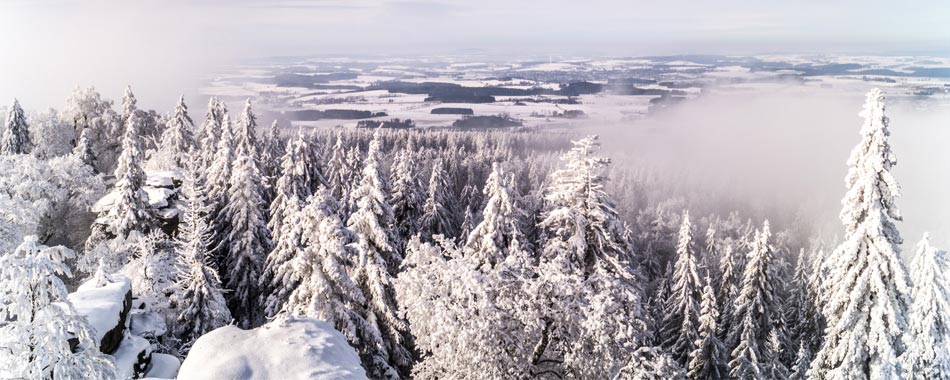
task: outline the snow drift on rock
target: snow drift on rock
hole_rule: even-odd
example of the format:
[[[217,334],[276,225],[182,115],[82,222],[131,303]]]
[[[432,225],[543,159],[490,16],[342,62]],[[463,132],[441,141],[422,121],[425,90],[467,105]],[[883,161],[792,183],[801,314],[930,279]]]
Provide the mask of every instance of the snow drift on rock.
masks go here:
[[[181,367],[178,378],[190,380],[238,380],[253,379],[258,380],[277,379],[286,380],[300,379],[312,380],[325,379],[346,380],[367,379],[357,354],[348,344],[345,337],[324,322],[306,318],[280,318],[261,327],[250,330],[242,330],[234,326],[225,326],[202,336],[195,343]]]

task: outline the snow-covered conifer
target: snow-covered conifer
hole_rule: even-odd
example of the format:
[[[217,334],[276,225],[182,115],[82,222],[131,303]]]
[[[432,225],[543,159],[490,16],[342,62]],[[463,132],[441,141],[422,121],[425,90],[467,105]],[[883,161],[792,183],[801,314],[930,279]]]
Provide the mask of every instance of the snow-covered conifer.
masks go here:
[[[256,160],[257,157],[260,153],[258,143],[258,138],[256,137],[257,129],[257,119],[252,109],[251,99],[247,99],[240,119],[234,131],[234,138],[235,154],[240,155],[246,155]]]
[[[633,352],[627,365],[621,369],[612,380],[681,380],[686,378],[686,373],[676,360],[671,357],[660,349],[655,347],[642,347]]]
[[[416,234],[419,229],[419,219],[421,215],[425,195],[423,186],[418,177],[418,171],[416,159],[416,153],[410,140],[407,147],[397,153],[394,160],[391,176],[392,191],[391,200],[394,216],[394,221],[399,235],[407,238]]]
[[[777,329],[770,331],[767,348],[766,362],[762,364],[764,378],[772,380],[788,380],[790,374],[789,370],[782,360],[783,353],[785,350],[780,334]]]
[[[946,253],[937,249],[930,244],[929,234],[925,234],[917,246],[917,251],[912,264],[911,273],[914,283],[911,293],[912,302],[909,315],[908,329],[904,336],[906,350],[900,358],[906,380],[943,380],[950,379],[950,277],[950,268]]]
[[[743,275],[741,289],[735,300],[733,321],[737,322],[741,321],[742,325],[731,331],[730,338],[727,342],[728,346],[735,347],[740,344],[740,340],[752,339],[752,342],[742,343],[746,350],[756,350],[755,356],[763,360],[760,350],[767,346],[770,332],[779,325],[780,317],[779,300],[774,287],[775,278],[772,267],[774,249],[770,242],[771,233],[769,223],[765,221],[761,230],[756,232],[751,248]],[[743,351],[736,348],[733,352],[733,359],[737,351]],[[749,356],[744,360],[751,360]]]
[[[746,313],[744,318],[740,327],[740,333],[737,347],[732,351],[731,355],[732,359],[729,363],[729,371],[730,379],[743,380],[754,380],[765,379],[761,366],[762,355],[761,348],[755,336],[756,330],[753,313]]]
[[[638,276],[630,262],[629,242],[623,240],[623,228],[610,198],[603,188],[607,179],[602,173],[610,161],[594,155],[599,146],[596,135],[574,142],[574,147],[561,157],[566,166],[553,174],[547,195],[548,209],[541,224],[544,236],[536,280],[532,291],[536,296],[543,329],[533,363],[539,365],[553,361],[557,363],[551,370],[573,377],[604,378],[611,376],[625,363],[631,350],[643,344],[646,338]]]
[[[475,226],[467,237],[465,247],[469,255],[473,256],[477,265],[491,268],[503,262],[508,256],[510,250],[524,248],[512,246],[525,240],[522,231],[522,216],[513,190],[509,188],[500,164],[495,163],[485,185],[484,194],[487,200],[482,215],[482,221]]]
[[[427,197],[423,206],[423,212],[420,224],[420,230],[427,239],[433,235],[440,235],[454,237],[455,231],[450,210],[451,205],[450,194],[451,194],[443,165],[442,160],[438,160],[433,164],[431,174],[429,180]]]
[[[890,171],[897,161],[889,145],[888,117],[884,113],[884,97],[880,90],[875,89],[867,94],[867,100],[861,115],[865,118],[861,131],[861,142],[854,148],[848,161],[849,170],[845,181],[848,189],[840,216],[845,228],[845,238],[832,255],[835,259],[825,280],[829,285],[824,310],[827,326],[822,347],[813,360],[809,375],[809,379],[891,379],[900,376],[898,357],[901,353],[901,336],[905,329],[909,288],[904,267],[901,261],[899,244],[903,241],[893,221],[902,219],[895,202],[901,191]]]
[[[401,373],[405,374],[411,365],[411,357],[408,345],[407,331],[408,327],[398,314],[391,280],[402,260],[400,253],[396,251],[396,242],[393,233],[393,213],[387,199],[386,188],[379,165],[380,153],[380,136],[378,130],[371,141],[358,187],[353,190],[352,198],[355,202],[356,208],[347,221],[347,227],[354,233],[356,241],[350,244],[358,253],[355,277],[357,283],[366,298],[366,304],[368,311],[367,319],[374,321],[380,334],[383,345],[377,348],[376,360],[366,369],[371,377],[391,378]]]
[[[111,233],[116,236],[127,237],[131,231],[138,231],[145,233],[151,227],[153,220],[146,193],[143,189],[146,176],[142,166],[142,146],[138,118],[130,117],[126,123],[126,128],[122,142],[122,150],[114,174],[116,179],[115,190],[117,196],[112,208],[107,213]]]
[[[218,274],[210,260],[211,256],[210,234],[205,196],[198,179],[198,163],[194,163],[184,184],[187,203],[183,217],[183,222],[178,237],[181,249],[178,259],[178,270],[175,291],[173,297],[180,311],[175,324],[175,337],[181,341],[181,352],[186,353],[194,341],[203,334],[231,322],[231,315],[226,303]]]
[[[687,211],[683,215],[676,251],[677,258],[674,266],[673,279],[670,297],[666,301],[666,316],[662,322],[662,328],[660,333],[664,340],[664,346],[670,350],[673,357],[681,363],[686,364],[691,353],[695,348],[698,337],[699,301],[701,285],[697,270],[695,251],[692,233],[692,225]]]
[[[83,163],[91,167],[95,170],[96,166],[95,165],[96,158],[93,149],[92,141],[90,139],[91,130],[88,128],[83,128],[73,152]]]
[[[164,169],[183,169],[190,163],[193,158],[197,158],[194,151],[196,144],[194,134],[194,124],[191,118],[188,114],[188,108],[184,101],[183,94],[176,105],[174,114],[166,123],[166,128],[162,135],[158,153],[163,162]]]
[[[265,258],[271,247],[270,232],[266,223],[265,206],[262,196],[263,187],[261,175],[251,156],[245,153],[237,155],[233,166],[227,196],[227,202],[222,215],[227,227],[227,235],[226,239],[227,255],[225,273],[226,286],[231,291],[228,295],[232,313],[240,325],[249,327],[261,322],[262,308],[259,302],[260,276]]]
[[[703,294],[699,322],[698,340],[695,348],[690,354],[688,368],[688,378],[699,380],[723,380],[728,379],[728,373],[725,364],[726,353],[724,345],[717,336],[717,322],[719,315],[715,295],[710,278],[707,273]]]
[[[25,114],[18,101],[15,98],[12,105],[8,111],[3,129],[0,134],[0,154],[25,154],[30,153],[32,146],[32,142]]]

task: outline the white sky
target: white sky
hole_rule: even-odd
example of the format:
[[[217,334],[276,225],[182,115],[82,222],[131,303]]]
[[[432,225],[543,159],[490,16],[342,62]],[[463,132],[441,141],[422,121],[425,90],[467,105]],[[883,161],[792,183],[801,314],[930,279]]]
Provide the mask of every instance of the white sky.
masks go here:
[[[0,13],[0,104],[17,95],[28,108],[59,106],[74,86],[95,84],[107,97],[118,97],[125,84],[132,84],[145,107],[170,108],[177,92],[187,92],[213,68],[247,58],[320,54],[382,54],[404,55],[457,52],[480,48],[497,54],[580,54],[622,56],[683,53],[743,54],[769,52],[948,52],[950,43],[950,2],[929,0],[909,2],[866,0],[823,1],[731,0],[705,1],[663,0],[556,0],[538,1],[516,0],[439,1],[419,0],[131,0],[1,0]]]

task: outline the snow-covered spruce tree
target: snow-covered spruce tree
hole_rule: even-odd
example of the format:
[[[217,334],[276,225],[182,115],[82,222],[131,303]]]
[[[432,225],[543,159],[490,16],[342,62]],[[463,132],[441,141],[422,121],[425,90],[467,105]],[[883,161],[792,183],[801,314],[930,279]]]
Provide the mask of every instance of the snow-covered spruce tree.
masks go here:
[[[739,293],[738,280],[742,272],[742,268],[737,267],[736,256],[741,254],[736,253],[734,240],[727,238],[724,244],[722,253],[719,264],[720,276],[718,296],[720,315],[719,326],[721,338],[724,342],[728,340],[728,336],[732,326],[739,324],[733,321],[734,309],[734,301]]]
[[[196,144],[194,134],[194,124],[191,118],[188,114],[188,109],[184,101],[183,94],[179,99],[175,109],[174,115],[166,122],[166,128],[161,137],[161,142],[159,148],[159,158],[160,156],[165,170],[177,169],[183,169],[190,163],[192,159],[197,157],[194,151]]]
[[[830,284],[824,306],[827,326],[822,347],[816,355],[809,372],[809,378],[814,380],[835,379],[894,379],[901,375],[897,357],[901,354],[901,335],[905,329],[909,288],[904,267],[900,259],[899,243],[903,242],[893,221],[902,219],[895,202],[899,194],[899,187],[890,171],[897,162],[889,144],[888,118],[884,113],[884,97],[880,90],[874,89],[868,94],[862,115],[865,119],[861,131],[862,141],[854,148],[848,161],[849,171],[845,181],[848,189],[840,216],[845,228],[845,238],[831,256],[835,257],[825,281]]]
[[[281,174],[281,157],[285,155],[283,142],[281,139],[278,122],[274,120],[271,125],[270,129],[262,133],[262,137],[259,142],[260,159],[261,163],[260,165],[262,173],[264,176],[268,196],[266,200],[271,201],[275,195],[276,182]]]
[[[915,281],[911,294],[912,302],[909,315],[908,329],[904,335],[906,350],[900,357],[906,380],[941,380],[950,379],[950,281],[950,268],[946,253],[938,250],[930,244],[929,234],[925,234],[917,246],[917,251],[911,267],[911,278]]]
[[[92,141],[90,140],[91,128],[83,128],[81,132],[76,146],[73,151],[73,154],[79,158],[83,163],[91,167],[95,170],[96,166],[95,167],[96,158],[93,149]]]
[[[573,148],[562,156],[565,167],[553,173],[547,196],[548,207],[541,225],[544,232],[536,280],[531,291],[536,299],[541,317],[538,323],[544,327],[532,362],[537,368],[535,373],[548,371],[578,378],[608,378],[617,372],[629,359],[630,352],[647,340],[638,275],[630,262],[630,244],[624,240],[623,229],[611,200],[603,188],[607,179],[602,173],[610,161],[594,155],[599,146],[596,135],[574,142]]]
[[[789,380],[806,380],[809,367],[813,357],[812,351],[807,348],[805,342],[802,342],[799,347],[795,362],[790,370]]]
[[[462,379],[523,379],[528,377],[532,368],[531,360],[539,332],[538,326],[525,322],[534,320],[529,300],[524,297],[523,287],[531,276],[530,258],[526,252],[518,250],[519,243],[515,241],[508,257],[493,268],[483,265],[475,257],[466,254],[452,242],[439,235],[435,237],[437,244],[421,243],[418,234],[407,245],[407,256],[403,264],[403,270],[395,281],[400,310],[405,315],[416,338],[414,343],[424,359],[413,367],[412,378],[421,379],[457,378]]]
[[[354,233],[356,241],[350,245],[359,253],[354,278],[366,298],[367,318],[380,333],[383,345],[375,348],[376,358],[366,369],[371,378],[390,378],[407,375],[412,362],[407,335],[408,326],[400,317],[395,303],[392,277],[396,272],[402,260],[400,253],[396,251],[396,238],[393,233],[393,214],[385,193],[386,188],[379,165],[381,140],[378,129],[371,142],[359,184],[352,194],[356,207],[347,222],[347,227]]]
[[[278,180],[274,199],[270,207],[270,219],[267,226],[272,231],[273,249],[267,256],[261,278],[262,298],[265,305],[265,316],[272,317],[280,311],[290,292],[296,285],[290,278],[294,258],[298,255],[301,248],[300,211],[304,206],[304,202],[311,194],[308,165],[310,161],[306,143],[299,135],[281,159],[281,176]]]
[[[699,318],[699,331],[695,349],[690,353],[687,378],[699,380],[723,380],[728,379],[728,372],[725,364],[726,350],[723,344],[718,338],[717,321],[719,314],[717,308],[718,307],[710,277],[707,274],[704,287],[701,308],[701,314]]]
[[[756,328],[752,313],[746,313],[744,318],[740,327],[741,332],[739,337],[738,344],[731,354],[732,359],[729,363],[729,378],[739,380],[754,380],[765,379],[761,366],[763,357],[761,347],[754,335]]]
[[[147,232],[153,223],[153,218],[146,194],[143,188],[146,176],[142,166],[142,145],[138,118],[132,117],[127,119],[125,132],[123,137],[122,148],[114,174],[116,182],[114,190],[117,194],[116,200],[106,216],[110,224],[109,232],[115,236],[127,237],[131,231]]]
[[[218,274],[211,262],[210,227],[207,218],[208,209],[203,189],[199,183],[198,163],[193,163],[184,185],[184,192],[188,203],[184,211],[183,220],[178,237],[180,249],[177,278],[173,299],[180,311],[175,324],[175,336],[181,343],[179,350],[182,354],[186,354],[196,339],[206,333],[231,322],[231,315],[226,303]]]
[[[268,225],[273,232],[274,240],[278,240],[278,228],[284,221],[285,214],[291,211],[302,207],[301,203],[309,197],[312,192],[309,166],[313,164],[310,159],[309,149],[302,135],[298,135],[280,160],[280,178],[276,181],[275,196],[269,208],[270,214]]]
[[[400,367],[393,364],[397,354],[408,355],[406,351],[394,352],[386,330],[386,323],[376,318],[384,317],[373,312],[373,306],[367,303],[366,293],[350,275],[350,269],[354,266],[357,253],[348,243],[353,239],[352,233],[344,227],[337,210],[339,205],[326,189],[320,189],[308,200],[307,205],[302,211],[299,224],[302,235],[302,248],[293,260],[288,281],[299,284],[291,290],[286,306],[286,311],[294,315],[302,315],[326,321],[342,332],[357,350],[370,377],[376,379],[397,379],[407,377],[407,372],[400,373]]]
[[[420,223],[420,231],[427,239],[434,235],[440,235],[454,237],[455,231],[452,216],[450,211],[451,205],[450,195],[451,193],[442,160],[440,159],[433,164],[431,174],[429,180],[427,197],[423,206],[423,212]]]
[[[246,155],[255,160],[255,166],[257,166],[256,159],[260,153],[258,142],[256,135],[257,131],[257,120],[252,108],[251,99],[247,99],[240,119],[234,131],[234,139],[235,153],[238,155]]]
[[[233,166],[227,196],[227,203],[221,216],[227,229],[225,240],[227,248],[225,275],[226,286],[229,291],[228,301],[232,314],[240,325],[245,328],[254,326],[263,321],[263,309],[259,303],[260,289],[260,276],[265,258],[271,247],[270,232],[266,224],[265,205],[262,197],[263,181],[252,156],[246,153],[238,153]]]
[[[24,111],[19,104],[18,100],[14,99],[12,105],[8,111],[3,129],[0,134],[0,154],[26,154],[30,153],[32,146],[32,142],[29,129]]]
[[[676,259],[674,267],[672,287],[670,296],[666,301],[665,311],[666,315],[662,322],[660,334],[664,342],[663,346],[669,350],[674,359],[683,364],[687,364],[689,356],[694,349],[698,338],[698,326],[700,290],[702,286],[698,275],[692,231],[688,211],[683,214],[676,251]]]
[[[346,209],[349,204],[349,197],[351,185],[354,181],[357,169],[349,166],[347,159],[347,153],[343,138],[343,134],[341,131],[337,136],[336,141],[331,151],[331,155],[327,164],[327,176],[328,188],[335,199],[339,199],[341,204],[341,217],[345,218],[349,215]]]
[[[28,236],[14,252],[0,255],[0,306],[0,320],[4,321],[0,326],[0,373],[7,378],[35,380],[111,380],[115,378],[115,369],[111,358],[101,353],[92,328],[84,317],[77,315],[67,297],[67,289],[60,277],[71,275],[64,261],[74,256],[72,251],[64,247],[46,247],[39,244],[35,236]],[[77,343],[73,348],[70,343],[71,338]]]
[[[763,375],[765,379],[776,380],[786,380],[790,377],[790,372],[786,365],[781,360],[784,349],[783,339],[779,336],[781,335],[776,328],[770,332],[766,348],[767,348],[766,362],[762,364]]]
[[[232,174],[232,164],[235,159],[232,130],[229,115],[223,114],[220,128],[221,134],[218,140],[218,146],[214,151],[214,159],[204,174],[203,184],[206,189],[209,208],[209,221],[212,225],[210,238],[212,247],[214,247],[214,258],[212,262],[217,263],[223,277],[225,277],[225,257],[227,257],[228,248],[227,243],[228,220],[224,214],[224,210],[228,202],[228,195]]]
[[[761,230],[756,232],[748,258],[748,262],[744,270],[741,289],[735,300],[733,321],[743,323],[732,330],[726,347],[734,347],[732,358],[737,358],[736,354],[741,351],[737,346],[742,345],[752,350],[757,350],[755,356],[762,360],[766,359],[761,354],[764,347],[768,344],[769,334],[773,329],[782,327],[779,303],[781,302],[776,293],[774,286],[775,278],[772,266],[774,251],[770,241],[771,234],[769,223],[765,221]],[[740,343],[748,338],[753,342]]]
[[[392,186],[391,202],[398,235],[407,238],[419,232],[419,219],[422,214],[425,190],[418,177],[418,172],[415,149],[410,140],[405,148],[397,153],[395,157],[390,178]]]
[[[222,134],[222,124],[226,110],[223,105],[220,105],[216,96],[209,99],[208,109],[206,113],[205,121],[202,124],[200,132],[201,132],[199,161],[204,171],[208,170],[214,162],[221,134]],[[202,173],[201,178],[205,178],[206,173]]]
[[[523,216],[517,203],[516,195],[506,182],[505,176],[500,164],[494,163],[492,167],[492,171],[485,184],[484,193],[486,200],[482,221],[475,226],[467,237],[465,247],[467,254],[473,257],[479,267],[492,268],[501,263],[508,257],[511,249],[525,249],[520,245],[526,240],[522,231]]]

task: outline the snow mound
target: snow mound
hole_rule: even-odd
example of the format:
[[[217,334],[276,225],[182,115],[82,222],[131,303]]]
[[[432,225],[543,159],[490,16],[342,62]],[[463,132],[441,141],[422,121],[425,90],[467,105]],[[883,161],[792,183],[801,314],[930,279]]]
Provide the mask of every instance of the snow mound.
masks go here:
[[[180,364],[179,360],[174,356],[166,354],[154,353],[151,358],[151,362],[148,370],[146,373],[146,378],[159,379],[172,379],[176,378]]]
[[[215,330],[199,338],[182,364],[177,378],[187,380],[243,380],[247,379],[262,380],[275,379],[286,380],[335,379],[340,380],[355,379],[366,379],[365,371],[361,368],[359,356],[348,344],[344,336],[324,322],[307,318],[282,318],[252,330],[242,330],[234,326],[226,326]]]
[[[109,353],[115,348],[115,344],[120,340],[125,323],[122,319],[130,306],[131,282],[128,277],[116,274],[108,278],[112,281],[98,288],[95,279],[86,282],[79,286],[77,291],[67,296],[78,314],[86,317],[90,324],[94,328],[96,341],[99,342],[104,352]],[[116,342],[103,342],[106,335],[117,335],[107,340]]]
[[[151,346],[147,339],[140,337],[131,335],[127,335],[120,345],[118,349],[112,354],[115,359],[115,366],[118,379],[129,379],[141,377],[140,375],[144,373],[150,359],[151,353]]]

